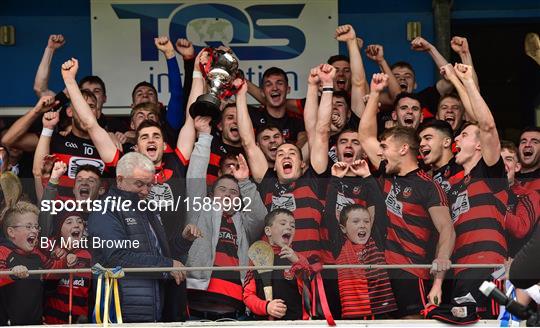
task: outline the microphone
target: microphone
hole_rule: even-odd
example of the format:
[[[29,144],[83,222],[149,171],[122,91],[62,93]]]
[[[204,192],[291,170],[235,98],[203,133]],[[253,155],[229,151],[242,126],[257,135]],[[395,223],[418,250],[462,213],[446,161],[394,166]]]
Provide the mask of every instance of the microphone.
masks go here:
[[[517,302],[512,299],[509,299],[503,292],[499,290],[493,282],[484,281],[479,289],[487,298],[492,298],[500,304],[506,307],[508,311],[522,320],[528,319],[532,314],[528,308]]]

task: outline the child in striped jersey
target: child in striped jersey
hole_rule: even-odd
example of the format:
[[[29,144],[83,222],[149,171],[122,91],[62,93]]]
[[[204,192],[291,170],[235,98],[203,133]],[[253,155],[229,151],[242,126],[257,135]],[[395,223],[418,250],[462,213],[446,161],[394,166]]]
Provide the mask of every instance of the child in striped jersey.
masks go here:
[[[375,179],[370,176],[366,161],[361,160],[351,165],[341,162],[336,163],[332,168],[332,179],[328,189],[325,216],[324,220],[329,232],[332,251],[337,265],[356,264],[386,264],[384,253],[382,232],[386,230],[385,223],[382,193]],[[342,319],[372,319],[384,317],[389,313],[397,310],[396,304],[389,277],[385,269],[338,269],[338,284],[342,309]],[[369,193],[380,199],[375,206],[375,214],[378,223],[374,226],[375,217],[372,217],[366,208],[357,204],[351,204],[344,207],[339,214],[339,222],[336,217],[336,206],[338,190],[338,186],[340,175],[350,169],[354,172],[359,172],[364,179],[361,184],[369,189]]]
[[[271,284],[273,292],[273,300],[266,300],[264,294],[262,281],[259,275],[256,271],[250,270],[246,275],[244,286],[243,296],[244,302],[256,318],[268,317],[274,320],[299,320],[304,318],[308,314],[303,310],[302,297],[300,291],[302,288],[302,282],[300,278],[289,275],[285,270],[274,270],[271,274]],[[274,254],[274,260],[273,265],[290,265],[302,260],[307,263],[307,260],[299,255],[290,247],[294,238],[295,232],[295,219],[291,211],[284,209],[276,209],[269,213],[265,218],[265,236],[272,247]]]

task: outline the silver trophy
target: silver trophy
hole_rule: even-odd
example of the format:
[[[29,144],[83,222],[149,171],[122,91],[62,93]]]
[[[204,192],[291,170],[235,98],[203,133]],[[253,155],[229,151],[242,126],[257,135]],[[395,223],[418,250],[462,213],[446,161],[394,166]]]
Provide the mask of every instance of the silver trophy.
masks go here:
[[[217,122],[220,117],[220,113],[221,99],[226,99],[235,94],[237,90],[232,83],[237,77],[238,73],[238,59],[229,51],[219,49],[207,48],[205,49],[209,54],[209,61],[204,66],[202,63],[200,68],[206,81],[208,88],[208,93],[199,96],[189,109],[190,115],[194,118],[197,116],[211,116],[213,122]]]

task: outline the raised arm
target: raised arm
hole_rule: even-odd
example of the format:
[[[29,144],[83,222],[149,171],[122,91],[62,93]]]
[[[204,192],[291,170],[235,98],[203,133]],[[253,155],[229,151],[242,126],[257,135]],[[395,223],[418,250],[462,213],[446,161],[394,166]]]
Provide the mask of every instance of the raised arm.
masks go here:
[[[54,162],[54,164],[49,181],[41,198],[40,201],[52,201],[57,197],[58,193],[58,185],[60,177],[66,172],[67,168],[67,164],[61,161]],[[51,213],[51,211],[45,211],[41,210],[38,217],[39,224],[41,228],[41,235],[50,238],[55,237],[53,236],[54,228],[54,217]]]
[[[7,131],[1,139],[2,144],[7,147],[13,147],[28,152],[33,152],[37,145],[39,137],[33,133],[29,133],[27,132],[30,127],[35,121],[36,119],[40,118],[42,114],[51,110],[54,106],[58,104],[58,101],[55,101],[53,96],[43,96],[38,101],[36,105],[23,116],[16,121]]]
[[[83,97],[76,81],[76,75],[79,67],[77,59],[73,58],[65,62],[62,66],[62,76],[71,100],[74,113],[78,117],[90,136],[101,158],[105,163],[109,163],[113,161],[117,153],[117,149],[116,145],[105,129],[100,126],[95,115]]]
[[[467,39],[464,37],[454,36],[451,41],[451,47],[460,57],[462,63],[471,66],[473,70],[473,77],[478,89],[480,89],[477,75],[474,69],[473,61],[472,56],[470,52]]]
[[[446,64],[445,66],[441,67],[441,74],[444,78],[452,83],[457,92],[464,107],[467,120],[477,121],[468,95],[462,83],[455,73],[454,67],[450,64]]]
[[[384,49],[382,45],[377,44],[373,44],[368,46],[366,50],[366,54],[368,58],[374,61],[379,67],[382,73],[387,74],[388,78],[388,93],[381,94],[381,102],[391,105],[398,94],[402,92],[402,90],[396,78],[393,74],[391,69],[384,57]]]
[[[35,150],[33,161],[33,172],[36,194],[37,199],[41,199],[43,192],[42,171],[43,165],[43,161],[44,157],[50,154],[50,148],[51,138],[54,130],[59,121],[60,116],[58,112],[48,112],[43,115],[42,121],[43,125],[43,130],[39,139],[37,146]]]
[[[182,85],[180,76],[180,72],[176,58],[176,54],[173,46],[168,37],[162,36],[154,39],[156,48],[163,53],[166,59],[168,71],[168,85],[170,96],[166,112],[166,120],[170,127],[177,131],[180,129],[184,122],[183,100]]]
[[[185,38],[181,38],[176,40],[175,47],[178,52],[179,52],[183,59],[184,65],[184,72],[183,95],[183,103],[184,109],[187,109],[187,103],[191,89],[192,83],[192,76],[194,68],[195,56],[196,56],[194,48],[191,41]]]
[[[488,106],[482,97],[474,81],[472,67],[464,64],[456,64],[455,69],[456,73],[462,82],[471,102],[472,108],[477,121],[480,132],[480,139],[482,156],[485,162],[488,166],[492,166],[498,162],[501,156],[501,151],[499,137],[494,118]]]
[[[197,134],[193,119],[189,113],[189,109],[196,100],[198,96],[202,95],[204,91],[205,82],[200,71],[200,66],[201,56],[203,61],[207,61],[207,52],[201,51],[197,56],[195,60],[193,77],[192,80],[192,86],[186,109],[185,114],[185,121],[179,133],[177,143],[177,147],[183,155],[185,159],[189,160],[194,147]]]
[[[416,37],[411,43],[411,49],[416,51],[427,52],[429,53],[436,65],[438,69],[439,68],[447,64],[447,61],[433,45],[426,40],[421,37]],[[452,89],[452,85],[447,81],[441,78],[436,85],[437,91],[442,95],[449,93]]]
[[[62,34],[57,35],[50,35],[36,74],[33,87],[35,92],[38,97],[47,96],[54,96],[54,92],[48,88],[48,83],[50,71],[50,65],[55,51],[60,48],[65,44],[65,40]]]
[[[367,94],[368,90],[364,66],[361,55],[360,50],[363,44],[362,40],[357,38],[354,28],[350,25],[345,25],[337,27],[335,37],[339,42],[346,42],[350,60],[351,78],[351,109],[356,116],[360,118],[365,107],[362,98]]]
[[[309,142],[311,146],[310,153],[310,157],[311,165],[317,174],[322,174],[327,170],[328,162],[328,157],[329,139],[331,118],[332,106],[332,101],[333,91],[325,91],[325,88],[333,88],[333,80],[335,75],[336,69],[332,66],[328,64],[324,64],[320,66],[319,73],[319,78],[323,86],[323,90],[317,114],[317,120],[313,136],[313,140]]]
[[[377,115],[379,98],[380,94],[388,84],[388,75],[382,73],[378,73],[373,75],[370,88],[370,93],[366,108],[359,123],[359,139],[363,149],[366,153],[371,163],[377,168],[378,168],[382,159],[378,156],[380,145],[377,136]]]
[[[257,183],[261,182],[268,169],[268,163],[261,149],[257,146],[255,138],[254,129],[248,112],[247,103],[247,92],[248,86],[244,83],[239,90],[236,96],[237,118],[238,128],[243,148],[246,154],[250,170],[253,178]]]
[[[308,152],[311,147],[310,140],[314,140],[314,133],[316,125],[317,119],[317,111],[319,104],[319,85],[320,81],[319,76],[320,66],[311,69],[308,78],[308,83],[306,99],[303,116],[305,129],[307,135],[309,147],[307,148]]]

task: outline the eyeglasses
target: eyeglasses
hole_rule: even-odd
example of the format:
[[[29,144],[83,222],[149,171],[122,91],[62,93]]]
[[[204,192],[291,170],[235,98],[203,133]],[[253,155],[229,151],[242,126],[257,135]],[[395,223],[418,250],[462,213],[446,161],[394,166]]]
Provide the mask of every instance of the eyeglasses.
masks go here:
[[[33,229],[37,230],[39,232],[41,231],[41,227],[38,225],[26,224],[28,225],[20,225],[10,226],[14,228],[19,228],[23,227],[27,229],[25,230],[31,231]]]

